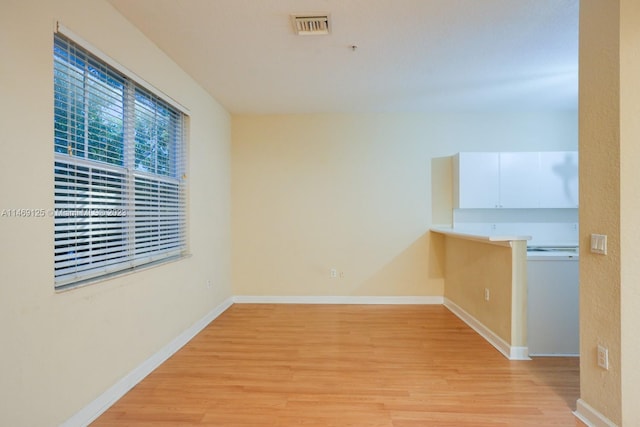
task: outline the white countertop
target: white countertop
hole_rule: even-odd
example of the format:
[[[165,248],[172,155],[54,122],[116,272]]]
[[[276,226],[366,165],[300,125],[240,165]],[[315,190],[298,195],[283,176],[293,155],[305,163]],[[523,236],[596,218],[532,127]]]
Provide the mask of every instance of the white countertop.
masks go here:
[[[479,234],[476,230],[463,228],[441,227],[432,227],[430,230],[434,232],[457,237],[464,238],[470,240],[483,241],[489,243],[501,243],[499,242],[507,243],[513,241],[518,241],[522,240],[526,241],[531,240],[532,236],[524,235],[481,234]]]

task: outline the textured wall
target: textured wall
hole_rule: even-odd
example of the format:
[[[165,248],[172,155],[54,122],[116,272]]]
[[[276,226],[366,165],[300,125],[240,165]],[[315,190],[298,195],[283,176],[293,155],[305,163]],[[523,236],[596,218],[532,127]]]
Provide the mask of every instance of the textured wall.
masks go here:
[[[623,426],[640,426],[640,409],[637,404],[640,400],[640,335],[637,330],[640,323],[640,262],[638,262],[638,247],[640,242],[640,147],[640,4],[637,0],[621,0],[620,65],[620,141],[621,207],[620,218],[621,236],[620,240],[621,250],[621,346],[622,422]]]
[[[582,0],[580,10],[580,102],[579,109],[580,193],[580,317],[581,339],[581,398],[616,424],[621,424],[621,407],[620,278],[621,257],[620,238],[620,167],[619,52],[619,1]],[[589,249],[591,233],[607,234],[608,238],[608,252],[606,256],[591,254]],[[606,372],[597,366],[596,347],[599,343],[609,348],[610,369]]]

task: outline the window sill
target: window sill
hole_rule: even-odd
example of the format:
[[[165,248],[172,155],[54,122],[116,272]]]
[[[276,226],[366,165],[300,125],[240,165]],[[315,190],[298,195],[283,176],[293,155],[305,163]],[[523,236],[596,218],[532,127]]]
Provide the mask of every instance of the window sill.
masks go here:
[[[164,265],[181,261],[192,257],[192,253],[187,253],[187,254],[175,256],[170,258],[164,259],[123,270],[88,279],[78,281],[66,284],[54,289],[56,294],[60,294],[92,285],[120,278],[143,271],[156,268]]]

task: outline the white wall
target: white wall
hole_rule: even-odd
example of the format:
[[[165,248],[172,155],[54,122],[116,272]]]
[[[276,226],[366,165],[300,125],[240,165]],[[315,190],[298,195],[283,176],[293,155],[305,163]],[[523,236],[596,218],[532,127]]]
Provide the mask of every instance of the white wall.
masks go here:
[[[234,293],[246,295],[339,295],[380,296],[443,295],[442,265],[436,247],[442,248],[442,240],[432,239],[428,230],[432,224],[451,223],[451,155],[459,151],[575,150],[577,146],[577,112],[542,113],[334,114],[264,116],[234,116],[232,123],[232,187],[233,279]],[[345,274],[343,278],[331,279],[328,271],[334,267]]]
[[[0,11],[0,209],[22,208],[49,209],[53,208],[53,92],[52,49],[54,22],[58,20],[89,42],[190,109],[189,210],[191,258],[64,293],[54,293],[53,262],[53,218],[0,218],[0,425],[15,427],[57,426],[94,399],[122,377],[230,296],[230,119],[227,113],[190,78],[103,0],[2,0]],[[214,289],[206,289],[206,280],[214,282]]]

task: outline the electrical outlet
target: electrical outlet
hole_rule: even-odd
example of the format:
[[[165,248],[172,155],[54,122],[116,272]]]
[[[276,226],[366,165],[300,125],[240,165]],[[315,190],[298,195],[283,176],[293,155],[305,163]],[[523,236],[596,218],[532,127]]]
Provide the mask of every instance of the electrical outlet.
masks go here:
[[[597,362],[598,366],[608,371],[609,367],[608,352],[608,348],[604,347],[605,346],[598,345],[597,348]]]
[[[490,290],[487,288],[485,288],[484,291],[484,299],[485,301],[489,301],[490,299]]]
[[[344,278],[344,273],[345,272],[341,271],[339,273],[339,278],[342,279]]]
[[[330,271],[330,277],[332,278],[336,278],[338,275],[337,269],[333,268]]]
[[[212,282],[211,280],[207,280],[206,283],[206,288],[210,289],[211,287],[212,289]]]

